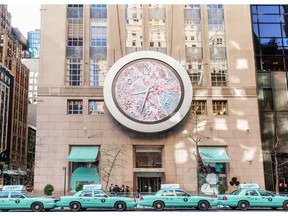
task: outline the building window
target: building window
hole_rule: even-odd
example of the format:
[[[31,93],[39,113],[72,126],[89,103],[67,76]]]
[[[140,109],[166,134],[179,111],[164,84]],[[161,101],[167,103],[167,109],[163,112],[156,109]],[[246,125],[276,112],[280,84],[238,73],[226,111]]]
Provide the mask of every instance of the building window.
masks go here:
[[[215,4],[211,5],[207,5],[208,19],[208,28],[209,44],[211,64],[211,86],[227,86],[228,82],[228,72],[226,52],[225,25],[224,18],[223,5],[219,4]]]
[[[137,51],[142,50],[143,38],[143,31],[142,26],[143,28],[142,11],[142,5],[136,4],[128,4],[130,5],[126,5],[126,49],[127,53],[129,53]]]
[[[206,101],[199,101],[201,100],[197,101],[199,100],[195,101],[196,100],[192,101],[191,110],[193,115],[205,115],[207,114],[206,107]]]
[[[104,113],[104,101],[99,101],[89,100],[89,114],[92,115],[103,115]]]
[[[67,6],[67,33],[66,56],[66,77],[67,75],[66,81],[67,85],[72,86],[78,86],[83,85],[83,79],[82,81],[83,71],[83,40],[84,36],[83,11],[83,5],[76,5],[72,4]]]
[[[217,185],[222,184],[227,189],[227,164],[231,161],[228,155],[225,147],[198,147],[198,153],[197,157],[198,165],[198,176],[199,192],[207,195],[218,194]]]
[[[136,167],[137,168],[162,168],[162,147],[154,146],[137,147],[139,146],[135,147]]]
[[[106,5],[91,5],[91,11],[94,11],[95,15],[91,14],[90,25],[90,86],[103,86],[104,80],[107,73],[107,10]]]
[[[227,115],[228,106],[227,101],[212,101],[213,109],[213,115]]]
[[[68,100],[68,114],[82,114],[83,112],[83,101],[81,100]]]
[[[288,38],[287,17],[287,5],[255,5],[251,6],[253,27],[254,46],[255,56],[257,60],[257,70],[278,71],[287,70],[287,62],[288,62],[286,57],[288,49],[287,36]]]
[[[71,86],[78,86],[82,85],[82,76],[83,66],[83,62],[82,58],[67,58],[67,81],[70,87]]]
[[[149,34],[150,50],[158,51],[164,53],[166,53],[167,49],[167,41],[166,18],[166,10],[165,5],[153,5],[149,6]]]

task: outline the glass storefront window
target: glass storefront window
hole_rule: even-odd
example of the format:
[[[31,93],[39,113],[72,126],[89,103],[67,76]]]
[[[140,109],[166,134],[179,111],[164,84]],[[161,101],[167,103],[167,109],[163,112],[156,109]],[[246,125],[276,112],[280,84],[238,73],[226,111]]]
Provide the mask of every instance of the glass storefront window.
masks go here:
[[[200,167],[198,179],[199,179],[199,193],[203,193],[208,195],[217,194],[217,184],[222,183],[227,189],[227,178],[226,163],[211,163],[207,164],[203,163],[200,163]]]

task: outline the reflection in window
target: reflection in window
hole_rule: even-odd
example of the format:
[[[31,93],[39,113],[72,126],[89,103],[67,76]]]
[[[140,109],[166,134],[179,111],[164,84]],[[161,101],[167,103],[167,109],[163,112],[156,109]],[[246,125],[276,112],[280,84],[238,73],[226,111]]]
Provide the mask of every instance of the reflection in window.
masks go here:
[[[126,46],[127,54],[133,52],[137,51],[142,50],[143,44],[143,32],[142,27],[143,23],[142,12],[142,5],[138,4],[128,4],[130,5],[126,5]]]
[[[92,115],[103,115],[104,113],[104,101],[94,101],[90,100],[89,103],[89,114]]]
[[[175,196],[174,191],[172,190],[164,190],[162,194],[162,196]]]
[[[149,36],[150,50],[158,51],[161,52],[166,53],[167,51],[167,43],[166,39],[167,35],[166,30],[166,10],[165,5],[149,5]]]
[[[211,86],[227,86],[228,81],[227,66],[226,49],[225,28],[223,8],[222,5],[207,5],[208,15],[208,31],[210,51],[211,65]]]
[[[80,195],[80,197],[92,197],[92,191],[83,191]]]
[[[91,11],[90,16],[91,17],[90,22],[90,86],[103,86],[104,80],[106,76],[107,72],[107,6],[104,4],[97,5],[91,5],[90,10]]]
[[[259,192],[261,196],[273,196],[275,195],[271,192],[264,190],[258,190],[258,192]]]
[[[67,43],[66,48],[67,46],[66,57],[66,81],[67,85],[72,86],[79,86],[83,84],[82,80],[83,66],[83,58],[82,54],[83,42],[84,29],[83,20],[83,5],[67,5]]]
[[[213,115],[227,115],[228,105],[227,106],[227,101],[212,101],[213,111]]]
[[[207,114],[206,107],[206,101],[194,100],[192,101],[191,110],[193,115],[205,115]]]
[[[288,9],[287,5],[252,5],[252,13],[254,36],[254,48],[256,55],[257,63],[256,65],[258,70],[265,70],[278,71],[287,70],[287,65],[284,61],[286,52],[286,44],[285,37],[287,37],[288,29],[288,22],[287,15]]]
[[[203,58],[202,49],[203,51],[202,38],[201,16],[200,13],[200,5],[185,5],[184,11],[185,23],[185,35],[186,57],[186,69],[191,80],[193,86],[203,86],[204,81]]]
[[[67,74],[66,79],[69,86],[79,86],[81,85],[83,80],[82,80],[83,62],[82,58],[67,58],[67,66],[66,64]]]
[[[185,192],[181,190],[175,190],[176,196],[188,196],[190,195]]]

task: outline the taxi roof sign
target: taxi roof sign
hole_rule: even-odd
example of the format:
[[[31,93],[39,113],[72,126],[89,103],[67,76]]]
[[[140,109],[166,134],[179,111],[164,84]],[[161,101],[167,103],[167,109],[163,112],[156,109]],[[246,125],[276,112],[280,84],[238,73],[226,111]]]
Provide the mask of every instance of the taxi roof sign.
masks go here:
[[[250,184],[239,184],[238,188],[244,189],[257,188],[259,189],[260,188],[258,184],[254,183]]]
[[[1,189],[4,191],[12,191],[13,190],[14,191],[25,190],[25,186],[23,185],[6,185]]]
[[[180,188],[179,184],[161,184],[160,190],[161,189],[168,189],[175,188],[179,189]]]
[[[102,189],[102,188],[101,184],[92,184],[88,185],[83,185],[83,189],[86,190],[91,190]]]

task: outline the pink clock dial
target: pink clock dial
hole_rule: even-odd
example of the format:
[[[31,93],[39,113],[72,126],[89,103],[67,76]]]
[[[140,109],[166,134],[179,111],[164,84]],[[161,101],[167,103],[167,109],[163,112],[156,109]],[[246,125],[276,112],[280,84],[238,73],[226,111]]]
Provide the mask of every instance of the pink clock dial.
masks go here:
[[[167,119],[177,111],[183,99],[183,84],[177,73],[168,64],[152,59],[141,59],[136,61],[131,62],[123,67],[117,74],[113,84],[112,91],[114,91],[113,98],[121,112],[126,116],[134,121],[145,123],[151,123],[160,122]]]

